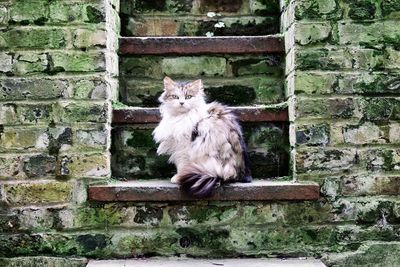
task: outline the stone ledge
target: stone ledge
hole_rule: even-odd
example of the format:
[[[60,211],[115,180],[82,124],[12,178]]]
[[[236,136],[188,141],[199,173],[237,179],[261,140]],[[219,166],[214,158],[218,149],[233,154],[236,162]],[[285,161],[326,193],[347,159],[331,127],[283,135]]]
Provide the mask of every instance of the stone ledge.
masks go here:
[[[280,105],[273,105],[271,106],[240,107],[232,107],[233,112],[236,113],[240,121],[245,122],[288,122],[288,109]],[[118,124],[127,124],[125,123],[134,124],[153,123],[157,123],[161,120],[159,109],[157,108],[137,108],[129,107],[131,108],[117,109],[113,109],[113,117],[112,122]]]
[[[235,267],[249,266],[254,267],[290,267],[294,266],[301,267],[327,267],[322,261],[316,259],[308,258],[278,259],[268,259],[264,258],[256,259],[190,259],[168,258],[154,258],[152,259],[137,259],[115,260],[91,260],[87,266],[88,267],[121,267],[125,266],[146,267],[156,267],[160,266],[165,267],[185,267],[189,266],[204,267],[220,266]]]
[[[278,36],[270,35],[272,36],[242,36],[238,37],[234,36],[224,37],[143,37],[124,37],[120,38],[120,55],[185,55],[208,54],[252,54],[275,53],[284,53],[284,44],[282,38]]]
[[[225,185],[217,189],[211,197],[204,199],[209,200],[236,201],[236,200],[251,201],[278,200],[305,201],[303,200],[317,200],[319,197],[319,185],[312,182],[303,183],[285,182],[274,182],[262,180],[256,180],[251,183],[236,183]],[[188,196],[181,191],[178,185],[169,182],[164,180],[153,180],[149,181],[136,181],[122,182],[105,185],[93,185],[89,187],[89,199],[95,201],[188,201],[198,200]]]

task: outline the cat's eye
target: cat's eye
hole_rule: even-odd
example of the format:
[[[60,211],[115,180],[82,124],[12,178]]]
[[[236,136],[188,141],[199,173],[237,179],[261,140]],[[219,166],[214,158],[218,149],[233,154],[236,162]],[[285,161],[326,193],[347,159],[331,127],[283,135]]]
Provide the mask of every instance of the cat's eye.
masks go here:
[[[176,95],[170,95],[170,98],[174,99],[178,99],[179,97]]]
[[[186,99],[190,99],[194,96],[191,95],[188,95],[184,98]]]

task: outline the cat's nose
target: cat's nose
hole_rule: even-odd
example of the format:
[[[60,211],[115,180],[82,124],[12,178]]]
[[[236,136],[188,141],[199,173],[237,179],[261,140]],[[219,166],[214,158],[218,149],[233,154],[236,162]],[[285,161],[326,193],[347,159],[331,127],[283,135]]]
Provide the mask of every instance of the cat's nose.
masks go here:
[[[180,105],[184,105],[184,102],[180,102],[179,101]]]

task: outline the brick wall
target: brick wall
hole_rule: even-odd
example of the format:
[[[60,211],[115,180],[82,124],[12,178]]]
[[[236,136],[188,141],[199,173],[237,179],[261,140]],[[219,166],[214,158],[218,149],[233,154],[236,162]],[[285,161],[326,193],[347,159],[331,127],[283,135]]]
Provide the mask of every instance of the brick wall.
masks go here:
[[[47,239],[57,240],[59,245],[68,243],[68,237],[57,231],[68,227],[72,224],[74,211],[80,208],[86,201],[86,184],[92,181],[100,180],[110,177],[110,138],[111,100],[116,94],[118,82],[115,78],[118,73],[118,59],[116,54],[119,26],[118,5],[117,1],[60,1],[37,0],[33,1],[13,0],[2,0],[0,4],[0,212],[0,256],[20,256],[47,254],[61,255],[66,253],[59,251],[53,253]]]
[[[110,126],[111,100],[116,94],[117,59],[115,53],[119,28],[117,1],[0,1],[0,237],[0,265],[13,264],[17,266],[34,263],[39,266],[83,266],[87,258],[101,258],[160,255],[165,256],[187,255],[208,257],[239,256],[297,257],[302,256],[321,257],[329,266],[395,266],[400,265],[399,226],[400,222],[399,177],[399,103],[400,31],[397,25],[400,18],[400,1],[299,0],[282,1],[281,28],[286,44],[285,93],[279,92],[288,103],[290,112],[290,137],[293,175],[299,181],[312,180],[320,183],[322,196],[317,202],[234,202],[208,201],[184,203],[89,203],[86,198],[86,187],[88,183],[110,182]],[[143,7],[143,17],[160,13],[167,18],[173,4],[182,11],[179,16],[199,19],[199,8],[190,1],[155,1],[163,4],[155,8],[146,6],[147,1],[131,1],[123,7],[122,20],[133,21],[127,9],[133,2]],[[162,62],[165,58],[159,57],[149,72],[147,58],[130,58],[132,65],[139,69],[124,67],[120,73],[145,80],[159,80],[162,76]],[[250,11],[259,5],[257,1],[235,1],[234,10],[226,10],[226,17],[247,13],[262,17],[269,15]],[[116,140],[134,151],[140,143],[143,129],[133,129],[128,136]],[[226,68],[216,79],[239,80],[243,78]],[[227,63],[237,60],[233,57],[221,56]],[[262,73],[269,78],[268,69],[263,67]],[[124,130],[116,128],[116,133],[123,136]],[[220,10],[208,5],[206,11]],[[150,144],[150,139],[144,139],[143,143]]]

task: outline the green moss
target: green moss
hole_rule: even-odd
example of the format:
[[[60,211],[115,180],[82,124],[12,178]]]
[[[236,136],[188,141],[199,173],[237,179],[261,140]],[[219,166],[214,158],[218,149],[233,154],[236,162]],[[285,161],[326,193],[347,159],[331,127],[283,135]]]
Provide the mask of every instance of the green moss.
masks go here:
[[[227,85],[219,87],[210,87],[205,90],[207,96],[210,101],[218,101],[227,105],[243,105],[252,103],[256,98],[256,93],[254,89],[250,87],[238,85]]]
[[[76,222],[80,227],[87,228],[101,228],[119,224],[122,222],[124,215],[123,215],[120,207],[116,204],[105,204],[104,206],[96,207],[86,206],[88,207],[82,207],[76,210],[77,213],[76,218]]]
[[[357,20],[374,19],[376,10],[375,1],[365,0],[358,0],[356,1],[351,1],[350,4],[350,9],[348,14],[350,18]]]
[[[100,23],[105,21],[105,17],[104,12],[95,7],[91,6],[87,6],[86,9],[87,16],[89,24],[90,23]]]
[[[134,130],[130,131],[131,137],[126,140],[126,144],[130,147],[137,148],[144,147],[149,148],[153,148],[156,146],[154,141],[152,135],[151,136],[152,129],[146,130],[142,130],[136,129],[138,130]]]

